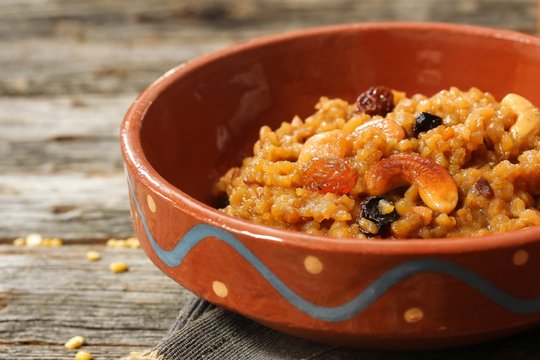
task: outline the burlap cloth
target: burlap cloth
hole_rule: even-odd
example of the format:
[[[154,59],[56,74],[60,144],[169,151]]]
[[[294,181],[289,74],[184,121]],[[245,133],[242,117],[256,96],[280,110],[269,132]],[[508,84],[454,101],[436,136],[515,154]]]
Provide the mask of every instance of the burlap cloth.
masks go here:
[[[213,305],[203,300],[194,297],[180,312],[172,327],[162,341],[149,351],[130,359],[163,360],[210,359],[222,360],[249,359],[294,360],[298,359],[313,360],[325,359],[332,360],[350,359],[369,360],[484,360],[540,360],[540,327],[515,336],[484,344],[462,348],[419,352],[387,352],[349,349],[325,345],[307,341],[285,335],[256,323],[239,315]]]

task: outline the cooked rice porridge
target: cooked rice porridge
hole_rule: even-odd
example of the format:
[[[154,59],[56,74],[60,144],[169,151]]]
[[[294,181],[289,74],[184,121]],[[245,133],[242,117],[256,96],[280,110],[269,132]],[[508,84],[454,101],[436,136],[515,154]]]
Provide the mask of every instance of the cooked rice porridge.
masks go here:
[[[315,107],[315,113],[305,119],[297,117],[273,130],[266,126],[261,128],[259,140],[255,143],[252,156],[245,158],[241,166],[232,168],[219,180],[214,189],[217,194],[227,194],[228,205],[222,210],[228,214],[267,225],[319,235],[356,238],[419,238],[474,236],[523,228],[540,224],[540,111],[526,99],[516,94],[507,94],[500,103],[490,94],[473,87],[466,92],[453,87],[429,97],[419,94],[408,97],[403,93],[380,86],[370,88],[359,96],[354,105],[340,99],[321,98]]]

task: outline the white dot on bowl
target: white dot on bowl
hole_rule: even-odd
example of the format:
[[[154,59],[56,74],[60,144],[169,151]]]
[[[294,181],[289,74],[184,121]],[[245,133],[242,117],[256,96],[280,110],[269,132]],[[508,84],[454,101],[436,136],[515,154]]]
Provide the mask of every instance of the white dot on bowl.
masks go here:
[[[218,281],[213,281],[212,286],[214,292],[218,297],[225,298],[228,294],[228,289],[226,285],[222,282]]]
[[[527,251],[523,250],[518,250],[514,253],[513,258],[513,264],[517,266],[521,266],[527,263],[529,259],[529,254]]]
[[[403,316],[405,320],[406,321],[410,323],[414,323],[418,322],[423,319],[424,315],[423,311],[419,308],[415,307],[411,307],[413,308],[410,308],[405,311]]]
[[[157,212],[156,211],[156,205],[154,199],[149,195],[147,195],[147,203],[149,210],[153,213]]]
[[[323,263],[317,258],[317,257],[309,255],[311,256],[307,256],[304,260],[304,264],[305,268],[309,273],[314,274],[318,274],[322,272],[324,267]]]

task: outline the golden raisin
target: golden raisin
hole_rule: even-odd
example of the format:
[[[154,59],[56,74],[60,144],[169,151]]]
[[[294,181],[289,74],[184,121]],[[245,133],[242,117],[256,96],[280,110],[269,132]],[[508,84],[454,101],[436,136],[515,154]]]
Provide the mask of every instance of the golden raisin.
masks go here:
[[[392,92],[389,88],[382,86],[378,86],[376,87],[371,87],[366,91],[359,95],[356,102],[357,111],[361,113],[365,113],[371,116],[378,115],[384,116],[390,112],[394,109],[394,96]]]
[[[304,170],[302,178],[303,184],[308,189],[325,193],[330,192],[338,194],[345,194],[350,192],[356,184],[357,174],[356,170],[352,167],[342,158],[330,156],[312,159],[307,164]]]

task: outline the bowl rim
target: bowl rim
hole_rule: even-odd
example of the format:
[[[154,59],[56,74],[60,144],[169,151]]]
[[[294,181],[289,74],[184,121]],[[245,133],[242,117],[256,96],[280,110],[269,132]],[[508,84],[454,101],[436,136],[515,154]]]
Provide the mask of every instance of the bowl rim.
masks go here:
[[[374,254],[411,255],[428,254],[439,255],[490,250],[522,246],[540,240],[540,225],[512,231],[471,237],[415,239],[372,239],[338,238],[302,233],[298,231],[276,228],[231,216],[211,207],[192,197],[167,181],[152,166],[144,154],[140,139],[140,130],[147,111],[155,99],[163,93],[170,85],[192,71],[221,58],[268,45],[326,34],[375,30],[435,31],[442,33],[451,33],[501,39],[540,47],[540,39],[533,36],[513,31],[469,25],[427,22],[369,22],[315,27],[267,36],[245,41],[192,59],[169,70],[150,85],[137,97],[128,110],[121,125],[120,132],[121,151],[125,163],[132,171],[139,181],[166,202],[202,222],[213,225],[235,234],[243,234],[264,241],[280,242],[292,246],[318,251],[325,251]]]

